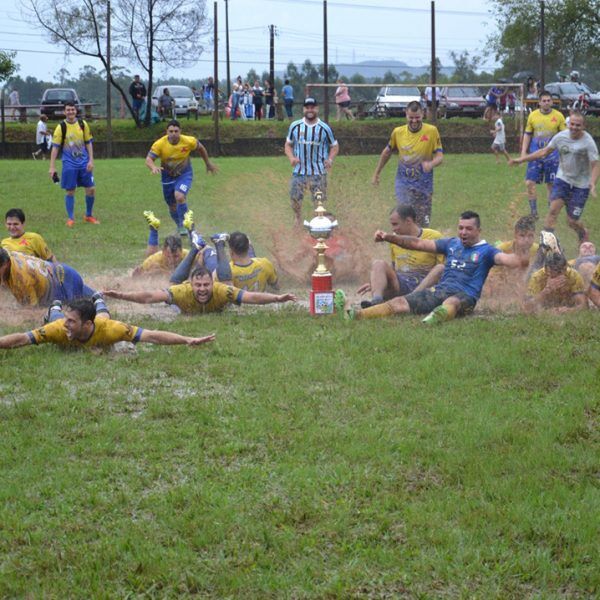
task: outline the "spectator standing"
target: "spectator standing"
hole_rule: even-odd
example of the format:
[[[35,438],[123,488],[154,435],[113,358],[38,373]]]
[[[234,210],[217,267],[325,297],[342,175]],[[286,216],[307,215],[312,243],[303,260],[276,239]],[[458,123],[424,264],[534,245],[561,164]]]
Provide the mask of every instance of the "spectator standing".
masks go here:
[[[243,92],[243,85],[241,76],[238,76],[232,87],[231,110],[231,120],[237,120],[237,109],[240,102],[241,96]]]
[[[275,101],[275,96],[276,94],[275,89],[270,80],[264,80],[264,99],[266,108],[265,111],[265,119],[273,119],[275,115],[275,109],[274,111]]]
[[[264,95],[264,91],[260,84],[259,80],[255,80],[254,85],[252,89],[252,101],[254,108],[254,120],[261,120]]]
[[[129,89],[129,93],[132,98],[132,107],[135,118],[139,120],[140,111],[146,99],[147,93],[145,85],[141,81],[139,75],[135,75],[134,79],[130,85]]]
[[[240,110],[243,120],[253,119],[253,113],[252,92],[249,83],[244,83],[242,93],[240,97]]]
[[[215,89],[213,77],[208,77],[207,83],[205,84],[203,93],[206,110],[212,112],[214,109],[215,104],[214,99],[214,93]]]
[[[20,106],[21,104],[18,90],[15,87],[10,93],[8,98],[8,102],[9,106],[16,107]],[[12,120],[18,120],[19,110],[12,108]]]
[[[531,99],[537,99],[539,93],[537,84],[533,77],[528,77],[525,85],[526,89],[525,94],[526,92],[526,98]]]
[[[337,120],[341,120],[341,115],[344,114],[347,119],[354,120],[354,116],[349,108],[351,104],[351,97],[350,97],[347,85],[340,78],[337,81],[338,86],[335,92],[335,98],[337,110]]]
[[[48,132],[46,124],[49,118],[45,115],[41,115],[36,128],[36,140],[37,150],[31,154],[34,160],[41,154],[43,159],[45,159],[48,152],[51,140],[51,134]]]
[[[288,118],[292,119],[293,115],[294,93],[293,88],[290,84],[289,79],[286,79],[281,91],[281,95],[283,99],[286,112]]]
[[[424,96],[427,108],[427,115],[430,120],[434,119],[433,118],[433,91],[432,86],[427,86],[424,91]],[[440,102],[442,98],[442,90],[436,86],[436,103],[439,109]]]
[[[158,99],[158,114],[164,121],[167,116],[172,117],[172,110],[175,102],[168,89],[169,88],[164,88],[163,93]]]

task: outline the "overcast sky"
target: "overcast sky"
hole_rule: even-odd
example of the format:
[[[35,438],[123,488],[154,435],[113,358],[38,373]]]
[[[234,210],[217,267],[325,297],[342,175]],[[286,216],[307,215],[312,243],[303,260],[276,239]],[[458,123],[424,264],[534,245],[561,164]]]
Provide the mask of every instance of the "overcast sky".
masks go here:
[[[430,0],[328,0],[329,62],[337,65],[372,60],[400,60],[411,66],[422,66],[430,61]],[[269,51],[269,24],[276,25],[275,55],[276,71],[283,71],[290,60],[300,65],[307,57],[316,64],[323,61],[323,0],[228,0],[229,14],[231,76],[244,75],[253,67],[259,73],[268,69]],[[19,0],[0,0],[0,49],[17,50],[16,62],[20,65],[19,73],[21,77],[33,76],[39,79],[54,80],[59,69],[64,67],[75,76],[84,65],[90,64],[100,70],[103,66],[89,58],[73,57],[65,58],[61,48],[50,44],[43,32],[27,23],[22,17]],[[451,64],[448,52],[467,50],[472,54],[482,54],[488,35],[495,30],[489,10],[490,3],[483,0],[436,0],[436,34],[437,54],[444,64]],[[207,41],[207,50],[195,65],[174,71],[158,66],[158,77],[173,75],[192,79],[206,77],[212,73],[213,65],[212,45]],[[225,74],[225,1],[218,0],[220,73]],[[207,12],[212,19],[213,0],[207,0]],[[487,58],[484,65],[490,69],[495,66],[492,58]]]

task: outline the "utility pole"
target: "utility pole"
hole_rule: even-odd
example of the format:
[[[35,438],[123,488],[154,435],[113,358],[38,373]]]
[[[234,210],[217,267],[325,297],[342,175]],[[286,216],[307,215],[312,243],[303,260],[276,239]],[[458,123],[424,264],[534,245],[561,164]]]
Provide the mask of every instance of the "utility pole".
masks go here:
[[[327,0],[323,0],[323,12],[324,58],[323,73],[324,83],[328,85],[328,50],[327,5]],[[324,119],[327,123],[329,119],[329,106],[328,87],[324,88]]]
[[[435,35],[435,0],[431,0],[431,82],[432,94],[431,119],[435,124],[437,120],[437,109],[436,86],[437,73],[436,72],[436,58]]]
[[[231,86],[230,63],[230,57],[229,34],[228,4],[228,0],[225,0],[225,18],[226,40],[226,68],[227,90],[227,98],[231,97]],[[215,85],[217,84],[217,80],[215,78]]]
[[[275,85],[274,60],[274,45],[275,29],[275,25],[271,24],[273,25],[269,25],[270,39],[270,59],[269,76],[272,87]]]
[[[545,86],[545,1],[541,0],[540,5],[540,82],[541,90],[543,90]]]
[[[214,0],[214,63],[213,67],[214,89],[214,109],[213,113],[214,125],[215,147],[215,155],[219,155],[220,151],[219,126],[219,89],[218,66],[218,19],[217,0]],[[230,85],[228,77],[228,87]]]
[[[106,120],[106,158],[112,158],[112,116],[111,87],[111,5],[111,1],[107,0],[107,15],[106,19],[107,25],[106,56],[106,67],[107,71],[106,84],[106,103],[107,107]]]

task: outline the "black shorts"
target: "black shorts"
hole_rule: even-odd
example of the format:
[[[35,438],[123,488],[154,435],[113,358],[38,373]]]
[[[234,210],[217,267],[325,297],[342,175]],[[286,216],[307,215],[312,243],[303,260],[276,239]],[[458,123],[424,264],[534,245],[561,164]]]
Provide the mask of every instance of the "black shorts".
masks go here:
[[[343,108],[348,108],[350,106],[351,102],[349,101],[345,101],[343,102],[339,102],[338,105],[339,106]]]
[[[451,297],[455,297],[459,299],[460,303],[458,314],[463,315],[473,310],[476,304],[476,299],[463,292],[452,292],[443,289],[439,290],[425,290],[408,294],[405,298],[409,305],[411,313],[416,314],[428,314],[435,308],[440,305],[447,299]]]

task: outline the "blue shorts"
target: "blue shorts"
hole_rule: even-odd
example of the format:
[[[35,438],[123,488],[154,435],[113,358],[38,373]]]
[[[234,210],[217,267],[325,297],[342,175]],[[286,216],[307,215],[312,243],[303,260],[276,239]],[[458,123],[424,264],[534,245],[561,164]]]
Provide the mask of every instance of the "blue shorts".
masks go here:
[[[554,152],[549,156],[542,160],[538,160],[529,162],[527,168],[525,178],[526,180],[531,181],[537,184],[554,182],[559,162],[558,153]]]
[[[457,297],[459,301],[458,315],[462,316],[472,311],[476,304],[477,300],[463,292],[452,292],[442,289],[437,289],[433,290],[423,290],[418,292],[414,292],[406,296],[406,301],[408,302],[411,314],[428,314],[450,297]]]
[[[399,285],[400,295],[403,296],[408,294],[414,291],[414,290],[420,283],[424,278],[423,274],[403,272],[398,272],[397,270],[396,275]]]
[[[211,273],[217,270],[217,254],[215,250],[208,246],[206,246],[203,252],[204,267]]]
[[[169,177],[162,180],[164,199],[169,206],[173,206],[176,204],[175,195],[176,190],[186,196],[189,192],[192,185],[193,173],[190,169],[174,179]]]
[[[52,283],[52,291],[50,303],[55,300],[67,301],[82,297],[91,297],[96,291],[85,285],[81,276],[74,268],[62,263],[53,264]]]
[[[589,188],[580,188],[573,186],[556,177],[550,196],[550,201],[561,200],[565,203],[567,215],[574,220],[579,220],[582,214],[589,195]]]
[[[61,188],[65,190],[73,190],[78,187],[83,187],[87,188],[95,186],[93,175],[93,172],[88,172],[85,166],[77,168],[71,167],[63,167],[61,177]]]

